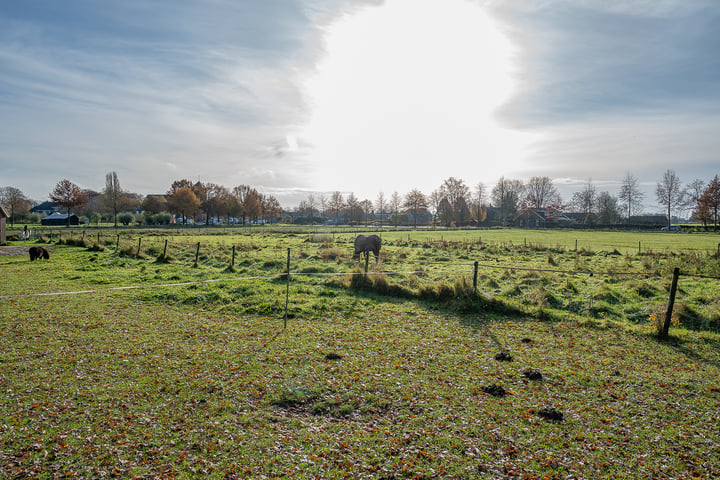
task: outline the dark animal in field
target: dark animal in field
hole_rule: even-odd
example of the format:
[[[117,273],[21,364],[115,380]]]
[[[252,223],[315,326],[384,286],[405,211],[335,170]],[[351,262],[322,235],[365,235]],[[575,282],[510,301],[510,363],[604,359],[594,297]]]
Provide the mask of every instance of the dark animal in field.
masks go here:
[[[37,247],[33,246],[35,247],[30,247],[29,251],[30,259],[32,262],[33,260],[42,258],[45,259],[49,259],[50,257],[48,251],[46,250],[42,247]]]
[[[364,253],[369,254],[368,252],[373,251],[377,263],[382,241],[378,235],[371,235],[367,236],[363,235],[358,235],[355,240],[354,245],[354,252],[353,259],[359,258],[359,254]]]

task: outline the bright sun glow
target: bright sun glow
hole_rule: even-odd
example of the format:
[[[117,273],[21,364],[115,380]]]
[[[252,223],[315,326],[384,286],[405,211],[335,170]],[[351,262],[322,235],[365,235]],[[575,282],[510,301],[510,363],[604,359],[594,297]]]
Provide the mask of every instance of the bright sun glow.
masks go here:
[[[491,182],[518,167],[528,141],[524,135],[502,128],[494,118],[496,109],[515,92],[516,82],[512,73],[514,48],[497,24],[483,9],[465,0],[388,0],[384,5],[365,9],[351,16],[343,17],[328,27],[326,34],[326,56],[306,86],[313,113],[310,122],[298,138],[309,147],[308,156],[315,168],[315,188],[352,191],[359,197],[373,199],[380,190],[388,195],[395,190],[402,194],[415,187],[428,194],[449,176],[461,178],[469,185]],[[367,187],[360,192],[357,187],[360,182]]]

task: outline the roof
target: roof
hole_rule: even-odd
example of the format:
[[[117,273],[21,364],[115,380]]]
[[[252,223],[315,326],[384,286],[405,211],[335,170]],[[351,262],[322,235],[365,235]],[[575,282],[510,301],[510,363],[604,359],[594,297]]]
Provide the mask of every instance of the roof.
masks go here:
[[[0,206],[0,217],[5,217],[5,218],[9,217],[8,213],[7,212],[1,204]]]
[[[30,209],[31,212],[44,211],[51,211],[58,208],[58,207],[55,203],[48,201],[46,201]]]
[[[74,216],[77,217],[75,214],[70,215],[64,214],[57,212],[55,212],[45,217],[43,217],[43,220],[52,219],[56,219],[60,220],[61,219],[66,220],[69,216],[72,217]]]

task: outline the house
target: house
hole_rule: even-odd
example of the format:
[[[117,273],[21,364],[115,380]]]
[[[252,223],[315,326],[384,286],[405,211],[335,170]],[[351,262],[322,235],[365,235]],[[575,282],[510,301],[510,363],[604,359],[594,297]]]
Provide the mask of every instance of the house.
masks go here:
[[[30,209],[30,213],[36,213],[42,216],[47,216],[59,211],[61,207],[55,203],[48,201],[46,201]]]
[[[557,209],[548,207],[543,209],[526,209],[520,212],[519,213],[515,220],[515,226],[522,228],[542,228],[553,225],[566,225],[572,222],[572,220],[562,212]]]
[[[4,208],[0,205],[0,244],[4,244],[6,241],[6,219],[8,218],[8,214]]]
[[[79,225],[79,218],[74,214],[69,215],[69,220],[67,214],[63,214],[56,212],[50,215],[45,217],[41,219],[41,224],[47,226],[56,226],[75,225]]]

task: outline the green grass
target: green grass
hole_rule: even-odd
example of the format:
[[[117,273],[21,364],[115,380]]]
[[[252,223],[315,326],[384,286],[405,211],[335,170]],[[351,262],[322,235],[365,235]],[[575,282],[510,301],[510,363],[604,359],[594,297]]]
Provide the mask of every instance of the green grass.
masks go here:
[[[67,245],[50,245],[51,261],[30,263],[26,257],[0,257],[3,295],[93,290],[84,294],[0,298],[0,455],[0,478],[106,477],[233,478],[491,478],[716,478],[720,473],[716,416],[720,401],[718,334],[706,331],[719,311],[716,279],[681,276],[677,315],[690,329],[672,326],[670,342],[658,342],[648,316],[663,311],[671,270],[676,264],[689,273],[712,274],[718,261],[696,249],[639,254],[520,245],[385,238],[384,258],[367,280],[362,280],[363,261],[351,261],[351,235],[283,233],[269,235],[176,237],[170,241],[168,262],[157,262],[150,248],[164,245],[164,237],[143,237],[143,258],[119,254],[111,244],[102,251]],[[288,328],[283,329],[287,248],[291,254],[291,276]],[[470,282],[473,261],[481,262],[478,282],[482,295],[474,296]],[[539,415],[548,407],[562,414],[562,421],[550,422]],[[505,388],[507,395],[498,398],[483,391],[492,384]],[[541,371],[542,381],[530,381],[522,375],[528,368]],[[227,271],[232,244],[236,246],[235,272]],[[511,353],[512,363],[494,360],[500,351]],[[193,266],[197,241],[202,251],[197,267]],[[157,285],[198,282],[180,286]]]

